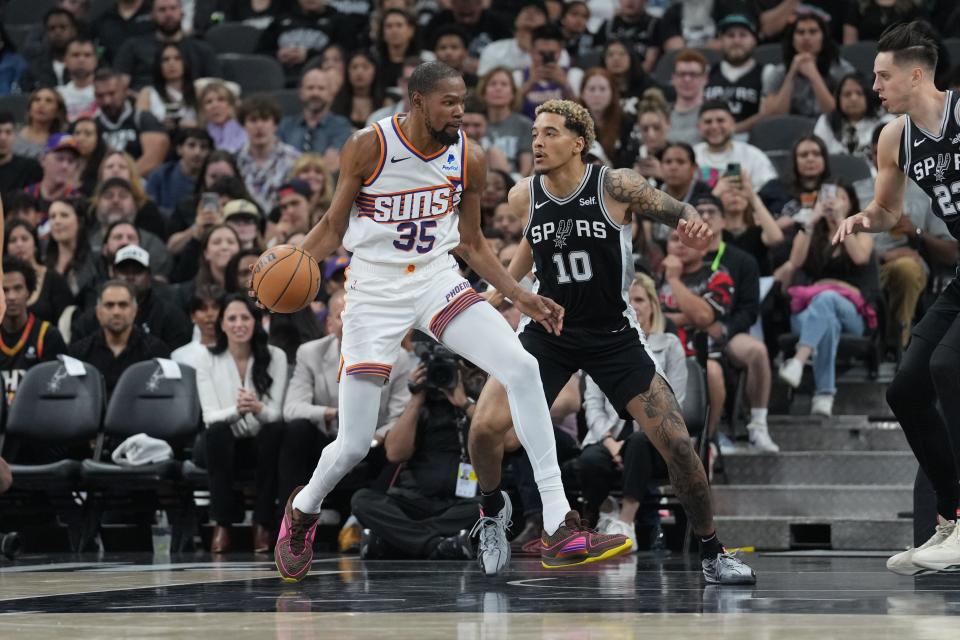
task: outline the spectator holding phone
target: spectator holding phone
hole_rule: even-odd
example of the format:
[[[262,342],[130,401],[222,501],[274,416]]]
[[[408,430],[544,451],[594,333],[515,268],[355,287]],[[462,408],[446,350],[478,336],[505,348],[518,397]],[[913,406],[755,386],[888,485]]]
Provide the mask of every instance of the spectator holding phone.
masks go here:
[[[554,25],[543,25],[534,30],[532,36],[532,47],[530,53],[531,64],[524,70],[514,72],[516,82],[521,85],[520,91],[521,99],[521,112],[533,120],[536,107],[544,102],[554,99],[572,99],[575,93],[573,86],[579,87],[583,76],[581,70],[562,64],[561,58],[567,57],[564,48],[564,38],[559,28]]]
[[[770,160],[761,150],[750,144],[732,139],[736,124],[730,108],[726,101],[704,101],[699,112],[698,128],[703,142],[694,145],[698,163],[705,179],[711,186],[715,186],[720,177],[731,163],[738,163],[751,177],[754,188],[761,189],[769,182],[777,177],[777,172]]]
[[[804,365],[812,360],[816,393],[813,400],[812,413],[828,417],[832,415],[832,408],[836,390],[835,367],[838,344],[842,333],[861,335],[876,328],[876,303],[881,293],[873,236],[869,234],[851,234],[836,248],[830,242],[840,222],[860,210],[860,203],[853,188],[847,184],[825,184],[809,219],[794,240],[790,258],[783,268],[793,277],[788,280],[804,286],[791,286],[791,327],[800,336],[794,356],[784,362],[779,371],[779,378],[795,389],[800,385]]]
[[[713,193],[723,204],[725,228],[723,232],[723,241],[739,248],[754,258],[760,270],[760,276],[771,276],[769,248],[781,244],[784,240],[784,234],[754,188],[748,172],[743,171],[739,163],[730,163],[723,177],[719,179]]]

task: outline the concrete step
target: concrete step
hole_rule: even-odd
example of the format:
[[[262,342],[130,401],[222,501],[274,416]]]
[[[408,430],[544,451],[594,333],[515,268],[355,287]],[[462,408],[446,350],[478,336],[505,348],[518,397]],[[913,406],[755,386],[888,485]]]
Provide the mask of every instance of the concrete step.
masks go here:
[[[882,519],[895,518],[897,513],[912,511],[913,497],[913,484],[879,485],[870,486],[858,485],[716,485],[712,486],[715,513],[719,516],[799,516],[829,519]]]
[[[899,551],[912,545],[912,521],[905,519],[884,519],[856,520],[819,517],[725,516],[717,516],[716,521],[718,531],[725,546],[729,548],[752,547],[759,551],[783,551],[793,549],[874,550]]]
[[[797,451],[774,453],[760,453],[748,450],[739,449],[723,457],[725,476],[719,476],[728,485],[848,485],[913,484],[918,465],[911,451]]]
[[[833,408],[833,416],[864,415],[876,418],[894,419],[885,397],[888,382],[865,380],[839,380]],[[775,412],[798,416],[805,416],[810,414],[813,390],[812,377],[808,385],[806,377],[798,390],[791,393],[778,378],[773,385],[770,408]]]
[[[865,416],[835,416],[831,418],[825,418],[814,416],[769,416],[768,421],[771,436],[783,451],[911,451],[898,422],[872,422]]]

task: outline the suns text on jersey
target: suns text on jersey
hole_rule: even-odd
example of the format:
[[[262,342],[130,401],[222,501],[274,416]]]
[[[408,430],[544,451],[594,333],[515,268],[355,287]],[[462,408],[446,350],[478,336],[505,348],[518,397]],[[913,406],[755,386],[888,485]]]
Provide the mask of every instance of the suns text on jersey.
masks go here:
[[[454,186],[447,184],[411,191],[389,194],[369,194],[367,207],[361,205],[361,213],[372,217],[375,222],[384,223],[411,221],[443,217],[451,212],[459,203],[462,189],[460,185]]]

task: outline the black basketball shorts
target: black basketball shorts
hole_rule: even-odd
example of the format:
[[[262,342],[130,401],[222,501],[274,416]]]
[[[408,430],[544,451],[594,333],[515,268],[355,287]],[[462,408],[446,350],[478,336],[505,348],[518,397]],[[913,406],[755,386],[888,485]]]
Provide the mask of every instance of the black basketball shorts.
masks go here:
[[[656,366],[641,342],[639,330],[629,326],[617,331],[581,328],[565,328],[560,336],[551,335],[539,324],[530,321],[518,336],[527,351],[537,359],[548,406],[552,403],[575,371],[581,370],[590,375],[624,419],[631,419],[625,407],[636,396],[648,390],[656,372]]]

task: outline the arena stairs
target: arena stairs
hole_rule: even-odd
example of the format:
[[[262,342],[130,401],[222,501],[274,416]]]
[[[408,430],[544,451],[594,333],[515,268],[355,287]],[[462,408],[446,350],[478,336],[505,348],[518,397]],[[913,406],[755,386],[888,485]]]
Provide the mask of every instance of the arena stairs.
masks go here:
[[[902,431],[886,404],[884,393],[893,374],[892,364],[882,365],[879,380],[870,380],[863,369],[853,369],[839,376],[833,418],[809,416],[810,396],[804,389],[813,390],[810,380],[785,403],[786,390],[776,381],[771,406],[789,407],[789,413],[769,416],[770,434],[782,450],[776,454],[750,452],[743,444],[723,457],[723,472],[715,474],[713,488],[718,526],[728,547],[772,550],[824,549],[854,551],[893,550],[912,546],[913,487],[917,466]]]

